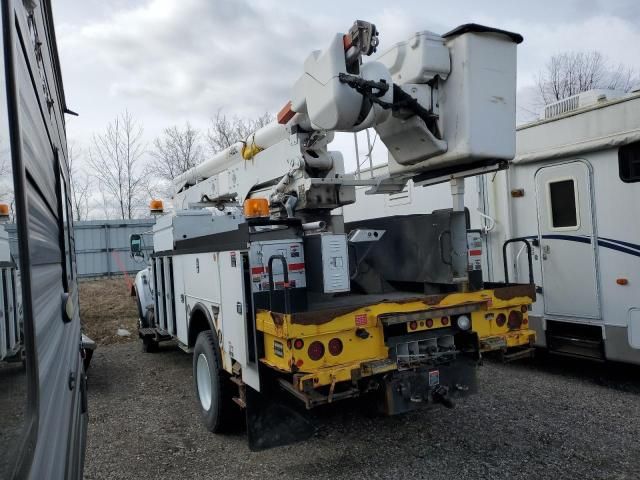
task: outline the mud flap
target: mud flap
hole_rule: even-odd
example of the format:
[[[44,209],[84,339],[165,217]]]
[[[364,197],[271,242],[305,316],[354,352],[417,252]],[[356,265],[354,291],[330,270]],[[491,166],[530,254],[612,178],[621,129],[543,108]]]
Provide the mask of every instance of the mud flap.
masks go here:
[[[246,394],[246,415],[248,442],[251,451],[260,451],[275,447],[287,445],[303,441],[311,437],[315,432],[315,427],[305,416],[288,403],[287,399],[279,395],[263,395],[247,387]]]

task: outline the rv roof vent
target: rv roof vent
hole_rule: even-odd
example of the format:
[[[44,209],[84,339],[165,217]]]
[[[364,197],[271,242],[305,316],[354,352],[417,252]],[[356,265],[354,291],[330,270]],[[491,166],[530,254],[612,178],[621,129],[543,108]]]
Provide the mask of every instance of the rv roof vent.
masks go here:
[[[599,103],[621,97],[625,95],[623,91],[612,90],[594,89],[571,96],[545,106],[544,117],[546,119],[552,118],[578,109],[595,105]]]

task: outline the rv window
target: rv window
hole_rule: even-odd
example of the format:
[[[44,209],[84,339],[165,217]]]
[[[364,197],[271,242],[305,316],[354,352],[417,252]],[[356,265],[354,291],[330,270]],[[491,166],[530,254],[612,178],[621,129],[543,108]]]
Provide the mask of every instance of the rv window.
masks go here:
[[[553,228],[569,228],[578,226],[576,205],[575,184],[573,178],[549,183],[549,191],[552,225]]]
[[[622,181],[629,183],[640,181],[640,142],[635,142],[630,144],[622,146],[618,151],[619,167],[619,175]]]

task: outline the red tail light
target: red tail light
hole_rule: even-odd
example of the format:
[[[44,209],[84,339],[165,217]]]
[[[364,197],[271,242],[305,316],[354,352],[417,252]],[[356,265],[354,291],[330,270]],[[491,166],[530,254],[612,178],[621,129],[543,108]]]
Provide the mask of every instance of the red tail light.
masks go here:
[[[416,321],[411,321],[409,324],[410,331],[411,330],[416,330],[418,326]]]
[[[501,327],[505,325],[507,318],[506,320],[506,315],[502,313],[501,313],[497,315],[496,320],[496,325],[499,327]]]
[[[522,313],[526,313],[528,309],[527,305],[522,305],[521,307],[521,311]]]
[[[521,327],[523,319],[523,314],[519,311],[514,310],[509,313],[508,321],[508,325],[509,329],[517,329]]]
[[[299,350],[303,348],[304,346],[304,341],[301,339],[296,339],[293,343],[294,348]]]
[[[323,344],[319,341],[313,341],[308,348],[308,355],[311,360],[316,361],[320,360],[323,357],[325,349]]]
[[[524,317],[522,321],[523,326],[524,325],[528,325],[528,318],[526,317]]]
[[[336,356],[343,352],[343,345],[342,341],[338,338],[334,338],[329,341],[328,345],[328,349],[331,354],[331,355]]]
[[[449,324],[449,318],[447,317],[442,317],[441,320],[442,325],[446,326],[447,325]]]
[[[428,328],[432,328],[434,323],[433,319],[427,319],[426,321],[426,325]]]

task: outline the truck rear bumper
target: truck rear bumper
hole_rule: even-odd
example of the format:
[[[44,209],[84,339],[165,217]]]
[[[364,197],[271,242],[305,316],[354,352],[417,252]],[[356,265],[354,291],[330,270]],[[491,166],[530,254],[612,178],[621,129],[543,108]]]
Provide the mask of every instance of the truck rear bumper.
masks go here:
[[[452,406],[455,399],[477,391],[477,382],[476,378],[477,362],[460,354],[454,361],[433,366],[426,366],[400,371],[395,368],[395,362],[390,360],[364,363],[359,370],[355,369],[351,371],[351,382],[341,382],[323,390],[313,388],[310,381],[295,385],[282,378],[279,379],[280,386],[302,402],[307,409],[349,398],[360,397],[371,407],[379,413],[390,415],[400,414],[429,405],[441,404],[448,407]],[[380,366],[370,365],[374,363]]]

